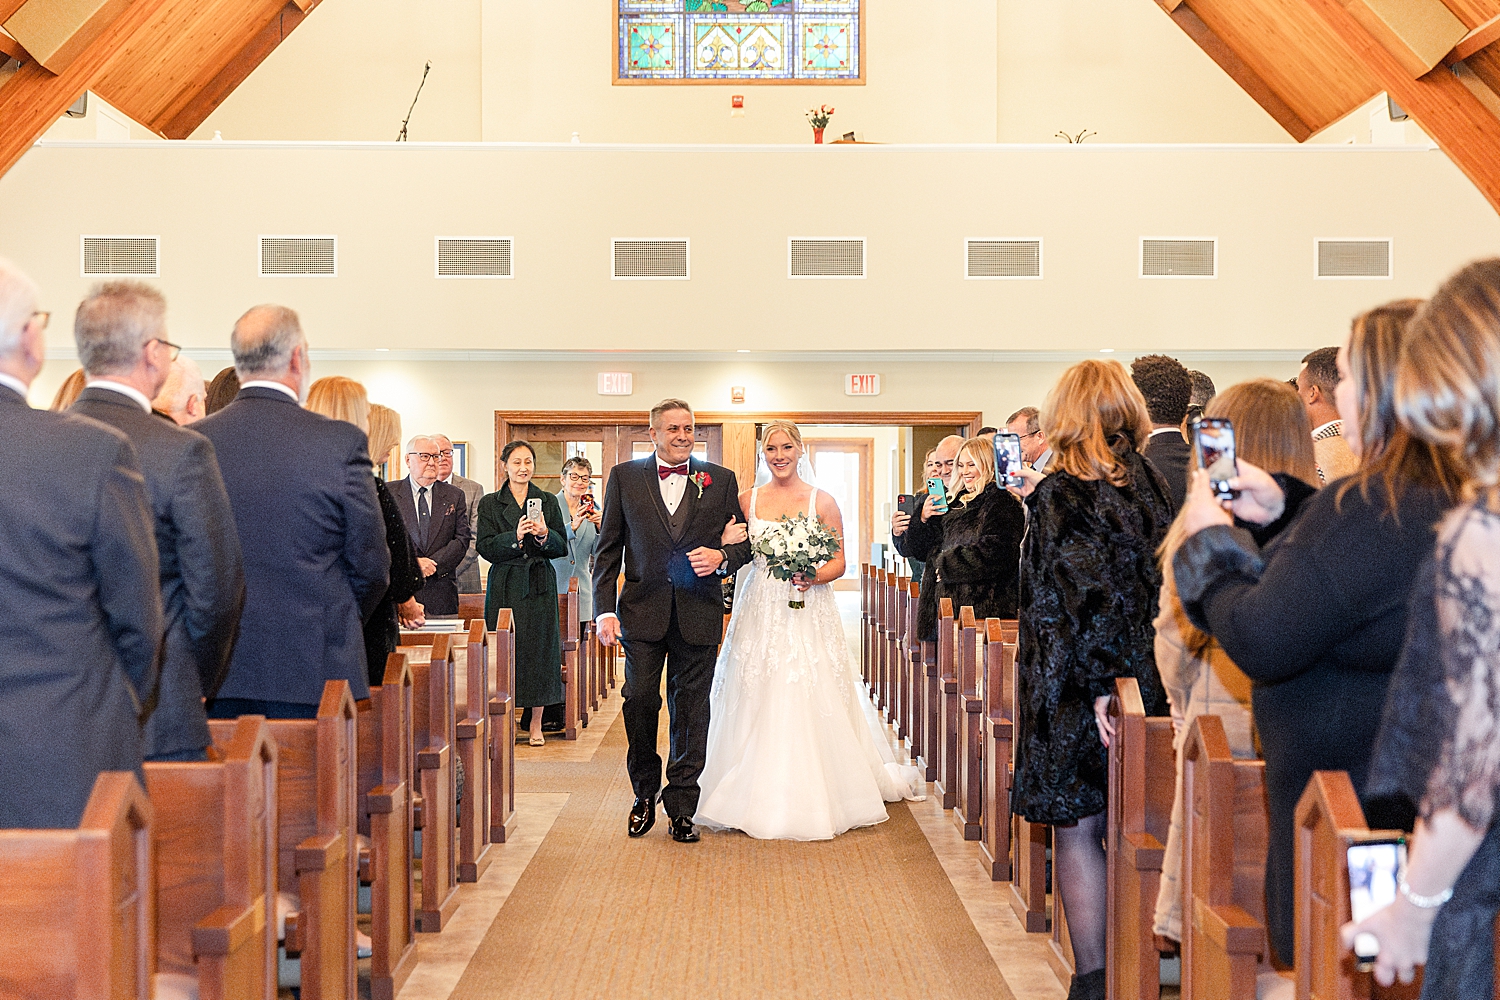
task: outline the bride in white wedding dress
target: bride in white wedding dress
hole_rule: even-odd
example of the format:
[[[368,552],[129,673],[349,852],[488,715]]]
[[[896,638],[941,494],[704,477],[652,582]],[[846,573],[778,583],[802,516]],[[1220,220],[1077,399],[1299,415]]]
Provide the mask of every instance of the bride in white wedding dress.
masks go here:
[[[918,769],[893,763],[889,748],[878,745],[865,715],[865,697],[853,668],[831,582],[843,575],[846,560],[842,551],[817,569],[815,577],[781,581],[770,576],[764,555],[759,555],[738,574],[733,613],[720,649],[712,691],[706,764],[700,779],[701,796],[694,823],[715,830],[738,830],[758,839],[822,840],[888,819],[885,802],[921,798]],[[764,455],[772,480],[741,495],[749,526],[731,525],[725,533],[747,530],[752,541],[782,517],[813,513],[843,538],[841,515],[834,498],[806,483],[797,472],[803,449],[797,426],[779,420],[764,427]],[[805,608],[788,607],[800,590]]]

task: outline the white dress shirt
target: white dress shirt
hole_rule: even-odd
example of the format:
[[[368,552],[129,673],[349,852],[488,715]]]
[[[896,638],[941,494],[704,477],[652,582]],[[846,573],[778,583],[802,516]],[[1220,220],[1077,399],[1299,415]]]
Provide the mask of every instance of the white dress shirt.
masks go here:
[[[149,413],[151,409],[151,402],[143,393],[131,386],[111,380],[103,378],[86,382],[87,388],[98,388],[105,389],[119,393],[128,397],[134,401],[144,410]]]
[[[1340,436],[1342,432],[1342,422],[1341,418],[1326,422],[1313,430],[1311,436],[1314,441]]]
[[[29,387],[19,379],[7,373],[0,372],[0,384],[17,392],[25,399],[29,396]]]
[[[659,478],[659,487],[662,498],[670,515],[674,515],[683,498],[688,481],[688,477],[684,475],[675,473],[663,479]],[[658,469],[675,467],[664,461],[659,454],[655,455]],[[688,465],[692,459],[688,459],[682,464]]]
[[[268,388],[277,390],[285,394],[300,405],[301,401],[297,393],[283,383],[269,380],[252,380],[241,383],[240,389],[255,388]]]

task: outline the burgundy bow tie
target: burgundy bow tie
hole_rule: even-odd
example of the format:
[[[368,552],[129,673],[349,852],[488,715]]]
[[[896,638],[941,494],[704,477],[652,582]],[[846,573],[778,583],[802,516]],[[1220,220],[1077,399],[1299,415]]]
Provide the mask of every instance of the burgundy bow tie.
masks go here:
[[[686,476],[688,473],[688,464],[684,464],[673,467],[658,466],[659,479],[664,480],[673,474]]]

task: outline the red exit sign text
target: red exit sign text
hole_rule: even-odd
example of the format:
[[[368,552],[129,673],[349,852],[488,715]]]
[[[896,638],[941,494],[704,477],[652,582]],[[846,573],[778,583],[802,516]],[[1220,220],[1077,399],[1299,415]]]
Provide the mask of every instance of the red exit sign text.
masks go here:
[[[881,376],[877,374],[846,374],[844,389],[846,395],[853,396],[872,396],[879,395],[881,390]]]

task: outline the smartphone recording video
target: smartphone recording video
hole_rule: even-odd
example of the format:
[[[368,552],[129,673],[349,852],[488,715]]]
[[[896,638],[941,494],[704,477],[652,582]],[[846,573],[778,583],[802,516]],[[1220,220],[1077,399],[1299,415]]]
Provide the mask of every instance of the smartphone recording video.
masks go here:
[[[1346,851],[1349,876],[1351,917],[1356,924],[1393,902],[1397,895],[1401,871],[1405,866],[1406,846],[1403,838],[1352,843]],[[1372,934],[1362,933],[1356,936],[1353,946],[1357,969],[1369,972],[1379,951],[1379,943]]]
[[[920,505],[917,495],[899,494],[896,499],[896,506],[898,511],[906,514],[913,520],[918,519],[920,515]]]
[[[946,514],[948,510],[948,498],[944,479],[933,477],[926,480],[927,493],[934,498],[934,508],[937,514]]]
[[[1019,434],[1000,432],[994,435],[995,457],[995,474],[997,482],[1001,487],[1021,487],[1023,480],[1019,474],[1023,461]]]
[[[1231,499],[1234,495],[1227,482],[1237,475],[1233,426],[1230,420],[1223,418],[1201,418],[1190,426],[1192,448],[1196,465],[1208,472],[1211,486],[1217,496],[1223,499]]]

